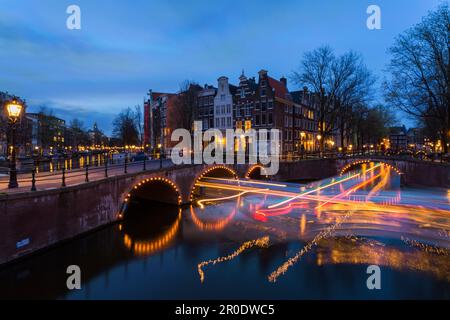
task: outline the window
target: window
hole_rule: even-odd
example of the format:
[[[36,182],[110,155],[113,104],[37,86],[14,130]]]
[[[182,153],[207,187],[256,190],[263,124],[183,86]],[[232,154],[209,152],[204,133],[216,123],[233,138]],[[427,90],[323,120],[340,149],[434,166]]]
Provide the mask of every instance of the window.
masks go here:
[[[264,89],[261,90],[261,95],[262,97],[266,96],[266,90]]]
[[[250,104],[246,104],[245,109],[245,116],[250,116]]]
[[[220,98],[222,101],[225,100],[225,96],[223,93]]]
[[[273,107],[273,101],[269,101],[268,104],[268,109],[272,109]]]
[[[266,111],[266,103],[267,102],[263,101],[261,103],[261,109],[262,111]]]
[[[231,106],[229,103],[227,106],[227,113],[230,114],[231,112]]]
[[[266,123],[266,114],[264,114],[266,113],[262,114],[261,125],[265,125]]]
[[[227,126],[229,129],[232,125],[232,118],[231,117],[227,117]]]
[[[246,120],[245,123],[245,131],[246,131],[250,130],[252,126],[251,127],[251,122],[250,120]]]
[[[241,98],[245,98],[245,90],[243,89],[241,89],[240,94]]]
[[[273,120],[272,117],[273,117],[272,113],[269,113],[268,116],[268,124],[271,125]]]
[[[225,127],[225,118],[221,118],[221,127]]]
[[[219,120],[220,122],[219,118],[216,118],[216,128],[220,127],[219,126]]]
[[[258,113],[255,118],[255,125],[258,126],[260,125],[260,116]]]

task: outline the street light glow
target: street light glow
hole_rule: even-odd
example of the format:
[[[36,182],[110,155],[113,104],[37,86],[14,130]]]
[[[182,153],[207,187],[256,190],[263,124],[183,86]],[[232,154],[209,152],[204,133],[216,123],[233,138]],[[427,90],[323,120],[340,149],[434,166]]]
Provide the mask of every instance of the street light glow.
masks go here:
[[[10,103],[8,103],[6,107],[8,112],[8,115],[11,119],[16,120],[20,115],[22,111],[23,106],[15,100]]]

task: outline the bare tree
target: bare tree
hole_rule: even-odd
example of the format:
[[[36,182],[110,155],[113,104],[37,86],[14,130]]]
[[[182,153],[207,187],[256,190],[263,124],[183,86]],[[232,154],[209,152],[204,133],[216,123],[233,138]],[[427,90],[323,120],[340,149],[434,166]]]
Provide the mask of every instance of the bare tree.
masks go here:
[[[335,89],[333,102],[335,106],[337,114],[337,125],[341,142],[341,146],[345,147],[351,136],[351,120],[354,115],[353,108],[357,105],[367,105],[373,96],[373,86],[375,82],[375,78],[365,65],[360,54],[351,51],[337,58],[332,67],[333,78]]]
[[[177,96],[174,100],[173,111],[172,124],[174,128],[183,128],[192,131],[194,118],[195,110],[197,103],[197,98],[198,92],[202,89],[199,85],[191,81],[187,80],[180,84],[180,90]]]
[[[293,73],[292,80],[299,85],[307,87],[315,93],[315,101],[318,105],[318,126],[319,134],[323,137],[320,141],[320,150],[323,151],[325,138],[333,133],[337,113],[335,107],[332,101],[335,89],[332,79],[332,67],[336,58],[332,50],[329,46],[324,46],[305,54],[301,63],[300,70]]]
[[[326,45],[305,54],[301,63],[300,71],[294,72],[292,77],[294,82],[302,86],[306,86],[315,93],[315,101],[317,104],[318,116],[318,126],[319,134],[323,137],[320,141],[320,148],[323,152],[325,137],[333,135],[338,128],[341,135],[341,144],[344,145],[344,138],[350,129],[352,107],[357,104],[362,104],[366,103],[370,96],[372,86],[375,80],[370,71],[366,68],[360,55],[351,51],[340,56],[336,56],[331,48]]]
[[[134,112],[136,128],[137,129],[139,141],[142,147],[143,141],[144,132],[143,123],[143,118],[141,106],[137,105],[136,104]]]
[[[396,121],[395,115],[393,113],[390,109],[382,105],[378,105],[374,107],[369,107],[363,104],[354,105],[351,127],[351,129],[356,138],[356,145],[360,148],[365,144],[374,144],[381,143],[383,138],[388,135],[389,126],[392,126]]]
[[[84,126],[84,123],[80,120],[76,118],[74,118],[70,123],[67,130],[66,135],[66,139],[65,144],[77,148],[80,146],[86,146],[91,144],[91,140]]]
[[[448,152],[448,141],[450,117],[450,86],[449,82],[450,76],[449,56],[450,52],[450,16],[448,3],[442,3],[435,12],[430,12],[422,21],[397,37],[394,45],[390,48],[391,60],[388,66],[390,78],[385,84],[386,100],[406,113],[418,119],[423,123],[432,123],[436,125],[436,131],[443,143],[444,152]]]
[[[113,122],[113,136],[121,141],[125,145],[137,145],[139,142],[138,134],[139,136],[138,129],[136,123],[136,117],[134,111],[129,107],[120,112],[116,117]]]

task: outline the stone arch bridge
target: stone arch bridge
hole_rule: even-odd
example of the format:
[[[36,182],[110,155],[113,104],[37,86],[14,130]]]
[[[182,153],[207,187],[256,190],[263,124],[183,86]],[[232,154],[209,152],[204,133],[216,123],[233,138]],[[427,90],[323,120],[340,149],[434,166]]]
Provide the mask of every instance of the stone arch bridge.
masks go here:
[[[265,178],[260,165],[185,165],[158,170],[129,173],[71,186],[48,190],[0,195],[0,233],[2,237],[0,243],[0,264],[10,261],[27,254],[108,224],[120,219],[120,214],[131,197],[136,196],[177,205],[189,204],[196,180],[204,176],[238,178]],[[445,188],[449,187],[449,165],[421,161],[386,158],[360,158],[307,160],[280,163],[280,169],[277,175],[269,178],[275,180],[313,180],[334,176],[362,162],[381,161],[391,166],[401,174],[403,183]]]

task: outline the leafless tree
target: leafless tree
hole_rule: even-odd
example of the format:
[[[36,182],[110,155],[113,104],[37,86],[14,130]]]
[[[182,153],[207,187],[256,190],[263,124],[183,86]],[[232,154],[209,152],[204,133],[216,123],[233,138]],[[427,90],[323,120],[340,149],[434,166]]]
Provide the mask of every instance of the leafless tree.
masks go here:
[[[138,135],[139,141],[142,147],[143,141],[144,132],[143,123],[143,116],[141,106],[137,105],[136,105],[134,109],[134,111],[135,123]]]
[[[369,99],[372,86],[374,82],[374,78],[371,73],[365,66],[360,55],[351,51],[337,57],[329,46],[323,46],[305,54],[301,63],[300,70],[293,73],[292,80],[300,86],[305,86],[315,93],[315,98],[318,113],[317,117],[319,134],[323,137],[320,141],[320,148],[323,152],[324,146],[325,138],[334,134],[338,128],[340,129],[342,145],[343,144],[345,135],[349,130],[349,126],[352,106],[356,104],[363,104]]]
[[[136,145],[139,143],[138,132],[135,113],[132,108],[128,107],[120,112],[116,117],[113,122],[113,136],[121,141],[123,145]]]
[[[395,106],[424,123],[434,123],[436,126],[435,130],[443,142],[444,152],[448,152],[450,113],[450,92],[449,88],[450,70],[449,62],[450,48],[449,42],[450,36],[450,16],[448,3],[443,3],[434,11],[425,16],[422,21],[397,37],[394,45],[390,48],[391,60],[388,66],[390,77],[385,83],[386,100]]]
[[[341,146],[345,147],[351,136],[351,122],[352,118],[355,114],[354,107],[358,105],[368,105],[373,95],[373,86],[375,82],[375,78],[365,65],[360,54],[350,51],[337,58],[332,67],[332,72],[335,85],[335,89],[333,102],[335,106],[337,114],[337,125],[339,132]]]
[[[179,92],[177,96],[174,100],[173,110],[172,125],[175,128],[183,128],[192,131],[195,112],[195,109],[197,105],[197,98],[198,92],[202,89],[199,85],[192,81],[187,80],[180,84],[180,88]]]
[[[335,56],[332,49],[328,46],[324,46],[304,54],[301,64],[300,70],[293,73],[292,80],[299,85],[308,87],[311,91],[315,93],[315,101],[318,105],[318,125],[319,134],[323,137],[320,141],[320,148],[323,152],[325,137],[329,136],[333,133],[335,120],[337,115],[335,106],[332,102],[333,93],[335,89],[332,79],[332,67],[335,60]]]

